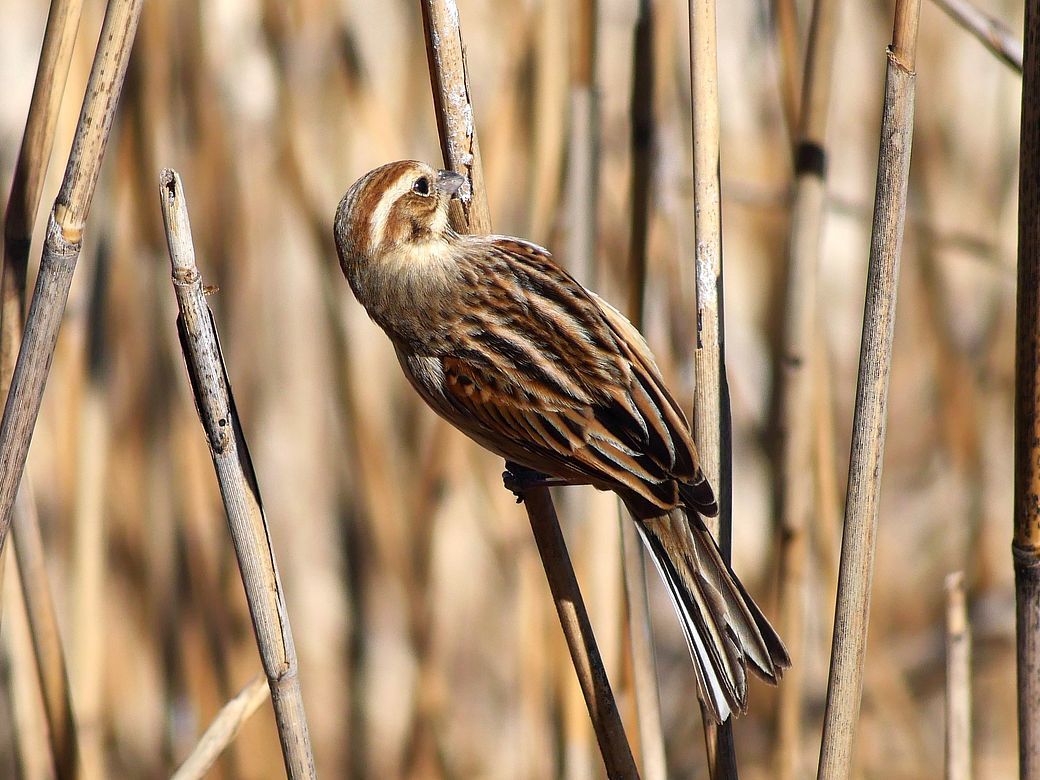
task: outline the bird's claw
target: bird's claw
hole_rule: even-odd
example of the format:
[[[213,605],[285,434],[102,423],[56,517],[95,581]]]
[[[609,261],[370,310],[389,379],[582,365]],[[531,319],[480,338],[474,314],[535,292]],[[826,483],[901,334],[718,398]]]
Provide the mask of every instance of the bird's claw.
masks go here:
[[[525,493],[533,488],[557,486],[564,483],[541,472],[510,461],[506,461],[506,469],[502,474],[503,484],[516,498],[516,503],[523,503]]]

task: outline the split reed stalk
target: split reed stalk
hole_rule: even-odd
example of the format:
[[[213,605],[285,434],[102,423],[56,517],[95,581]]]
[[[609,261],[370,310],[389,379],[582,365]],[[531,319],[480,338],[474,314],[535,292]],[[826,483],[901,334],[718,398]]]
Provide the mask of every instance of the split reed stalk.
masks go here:
[[[1040,0],[1027,0],[1025,11],[1025,34],[1021,124],[1016,342],[1014,535],[1012,545],[1016,590],[1017,622],[1018,721],[1020,776],[1024,780],[1040,780]]]
[[[971,639],[967,613],[964,577],[963,571],[948,575],[945,582],[946,602],[946,685],[945,708],[945,780],[968,780],[972,777],[971,724]]]
[[[826,780],[850,776],[854,739],[860,706],[877,527],[886,422],[888,387],[891,367],[899,265],[903,235],[914,116],[915,61],[920,0],[899,0],[896,5],[893,41],[887,52],[888,62],[867,283],[846,502],[826,706],[818,776]]]
[[[232,699],[227,702],[204,733],[189,756],[171,776],[171,780],[201,780],[227,747],[232,743],[241,728],[263,703],[270,693],[268,679],[262,674],[258,674]]]
[[[689,0],[691,93],[693,110],[693,152],[695,271],[697,298],[697,347],[694,360],[695,388],[693,432],[704,474],[715,490],[720,511],[718,520],[704,519],[716,537],[725,560],[730,559],[732,523],[732,462],[730,405],[725,363],[723,265],[722,252],[720,160],[720,129],[715,0]],[[738,777],[731,719],[717,726],[705,715],[704,728],[710,773],[713,780]]]
[[[970,33],[1000,60],[1019,73],[1023,71],[1023,46],[1014,33],[1001,21],[980,10],[966,0],[933,0],[933,2],[963,28]]]
[[[316,776],[300,685],[297,658],[275,558],[258,485],[235,406],[210,309],[206,304],[201,275],[197,269],[185,196],[178,173],[168,169],[160,174],[160,199],[179,312],[178,331],[196,405],[207,438],[227,516],[261,659],[270,688],[286,771],[290,778],[312,778]]]
[[[526,491],[523,500],[570,653],[596,735],[608,776],[612,778],[638,778],[633,757],[593,633],[548,488],[540,487]],[[467,177],[469,186],[464,185],[458,208],[453,205],[450,218],[453,228],[462,233],[487,234],[491,232],[491,222],[478,146],[458,10],[454,0],[422,0],[422,13],[435,111],[445,166]]]
[[[803,712],[803,687],[808,538],[815,511],[814,466],[814,376],[817,315],[817,282],[826,193],[826,138],[840,6],[837,0],[815,0],[806,52],[806,61],[794,151],[795,180],[787,254],[786,285],[783,307],[783,332],[778,365],[780,422],[777,485],[779,537],[779,629],[794,662],[779,689],[776,765],[777,777],[786,780],[800,776]]]
[[[73,275],[80,253],[84,225],[89,211],[127,66],[143,0],[110,0],[106,13],[64,179],[50,216],[40,268],[0,428],[0,546],[2,550],[11,521],[13,506],[39,410]]]

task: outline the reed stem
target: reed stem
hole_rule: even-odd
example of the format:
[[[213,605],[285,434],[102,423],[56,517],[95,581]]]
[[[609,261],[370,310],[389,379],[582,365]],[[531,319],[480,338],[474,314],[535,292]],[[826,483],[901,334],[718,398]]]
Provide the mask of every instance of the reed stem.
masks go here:
[[[316,774],[300,684],[297,657],[280,580],[258,484],[239,419],[218,340],[212,314],[206,302],[202,279],[197,267],[186,202],[178,173],[167,168],[160,174],[160,198],[179,312],[177,323],[181,346],[199,416],[206,434],[228,520],[261,659],[271,693],[286,772],[290,778],[315,778]]]
[[[878,511],[885,436],[889,378],[891,368],[899,265],[901,255],[914,117],[915,61],[920,0],[899,0],[896,6],[893,41],[887,52],[888,62],[876,190],[850,460],[827,697],[818,776],[827,780],[850,776],[854,740],[860,706],[878,518]]]

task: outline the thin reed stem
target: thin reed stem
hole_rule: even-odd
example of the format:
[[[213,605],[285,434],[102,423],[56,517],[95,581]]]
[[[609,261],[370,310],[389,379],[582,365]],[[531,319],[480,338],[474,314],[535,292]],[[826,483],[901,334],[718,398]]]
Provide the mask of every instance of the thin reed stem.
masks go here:
[[[47,721],[51,752],[59,777],[75,777],[80,768],[80,760],[76,721],[71,703],[68,674],[56,613],[47,577],[45,553],[32,492],[27,481],[17,495],[15,511],[19,524],[13,535],[13,546],[18,562],[17,571],[21,584],[36,662],[38,678]]]
[[[647,274],[647,263],[655,137],[654,88],[655,56],[655,7],[649,0],[640,0],[634,32],[632,89],[630,95],[631,129],[630,133],[632,181],[628,265],[628,302],[626,314],[638,329],[643,330]],[[660,709],[660,700],[649,610],[645,560],[636,528],[622,504],[618,500],[622,552],[637,719],[639,731],[639,757],[644,777],[653,780],[667,778],[667,765]],[[595,218],[595,203],[590,203],[586,210]]]
[[[771,0],[772,21],[773,33],[776,38],[778,60],[780,101],[788,133],[793,137],[797,129],[801,112],[799,96],[803,86],[803,72],[802,49],[798,24],[798,3],[794,0]]]
[[[48,16],[34,88],[5,213],[0,298],[0,398],[7,396],[21,339],[25,306],[27,267],[33,229],[42,195],[43,181],[51,154],[59,113],[82,9],[82,0],[53,0]],[[74,776],[79,762],[77,732],[69,692],[68,674],[46,570],[43,543],[28,479],[15,502],[14,548],[20,563],[16,570],[21,579],[47,721],[51,752],[60,777]]]
[[[597,243],[596,239],[599,196],[599,136],[600,132],[599,101],[595,78],[598,41],[596,0],[581,0],[572,6],[574,34],[571,49],[571,84],[566,183],[567,234],[566,255],[569,270],[586,286],[596,286],[598,282]]]
[[[0,715],[9,731],[10,761],[4,763],[15,770],[16,776],[25,780],[52,780],[59,776],[55,768],[55,756],[46,721],[46,704],[42,699],[38,676],[38,661],[33,646],[32,632],[26,608],[27,599],[21,591],[21,582],[25,579],[17,572],[19,565],[16,557],[11,556],[11,560],[0,566],[0,576],[9,577],[2,595],[5,601],[4,646],[0,658],[0,683],[5,689]],[[6,552],[0,560],[11,555]]]
[[[0,428],[0,546],[2,550],[11,521],[13,506],[39,410],[73,275],[80,253],[83,230],[95,189],[131,50],[143,0],[111,0],[107,9],[64,179],[51,213],[39,272]]]
[[[53,145],[59,111],[72,58],[72,53],[81,15],[82,0],[53,0],[48,16],[34,88],[5,214],[3,250],[3,273],[0,285],[0,397],[6,397],[21,337],[25,303],[26,272],[33,228],[42,194],[43,182]]]
[[[697,347],[694,360],[695,390],[693,430],[703,472],[715,490],[720,512],[717,520],[704,519],[718,540],[724,559],[728,561],[731,553],[732,507],[732,461],[730,405],[725,363],[723,270],[721,220],[720,131],[715,0],[689,0],[691,93],[693,109],[693,149],[695,272],[697,295]],[[713,780],[738,777],[731,719],[716,727],[710,718],[704,717],[704,725],[710,772]]]
[[[899,263],[901,254],[913,130],[916,43],[921,0],[900,0],[896,5],[893,41],[887,52],[888,64],[882,122],[873,226],[868,271],[857,389],[830,667],[818,777],[827,779],[848,777],[851,770],[854,737],[860,709],[885,436],[889,377],[891,368]]]
[[[968,780],[972,777],[971,682],[971,638],[967,611],[964,578],[963,572],[955,572],[947,577],[945,582],[946,602],[946,685],[945,708],[945,780]]]
[[[777,494],[779,537],[779,629],[794,662],[779,690],[776,759],[777,778],[788,780],[801,776],[807,554],[811,521],[815,515],[814,454],[814,378],[817,313],[817,279],[826,201],[826,148],[827,126],[840,7],[837,0],[815,0],[806,53],[806,61],[794,151],[795,178],[787,256],[786,283],[783,306],[783,332],[778,363],[780,425]]]
[[[1019,184],[1019,216],[1016,341],[1014,534],[1012,546],[1016,591],[1017,623],[1018,722],[1020,777],[1024,780],[1040,780],[1040,0],[1027,0],[1025,11],[1025,32]]]
[[[1011,68],[1021,73],[1023,69],[1023,46],[1014,33],[1001,21],[980,10],[966,0],[933,0],[933,2],[963,28],[970,33],[992,53]]]
[[[166,168],[160,175],[160,198],[179,311],[178,331],[196,405],[208,442],[228,520],[261,659],[270,688],[286,771],[290,778],[312,778],[316,776],[300,683],[296,653],[277,567],[255,473],[239,421],[211,313],[205,301],[202,278],[196,266],[186,201],[178,174]]]
[[[542,487],[527,491],[523,498],[548,581],[609,778],[639,777],[596,642],[549,492]],[[469,88],[458,10],[453,0],[422,0],[422,10],[432,88],[443,157],[446,167],[468,176],[469,191],[463,193],[461,209],[453,209],[450,218],[453,228],[462,233],[489,234],[491,224]]]
[[[227,747],[231,744],[242,727],[270,695],[270,690],[267,678],[262,674],[258,674],[232,699],[225,704],[200,739],[191,753],[171,776],[171,780],[201,780]]]

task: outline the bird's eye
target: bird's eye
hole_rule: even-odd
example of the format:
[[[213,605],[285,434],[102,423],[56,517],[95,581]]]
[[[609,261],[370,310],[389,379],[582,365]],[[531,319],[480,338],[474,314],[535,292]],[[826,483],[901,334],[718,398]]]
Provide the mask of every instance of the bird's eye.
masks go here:
[[[421,196],[426,196],[430,194],[430,184],[429,180],[426,176],[422,176],[415,181],[412,187],[412,192]]]

